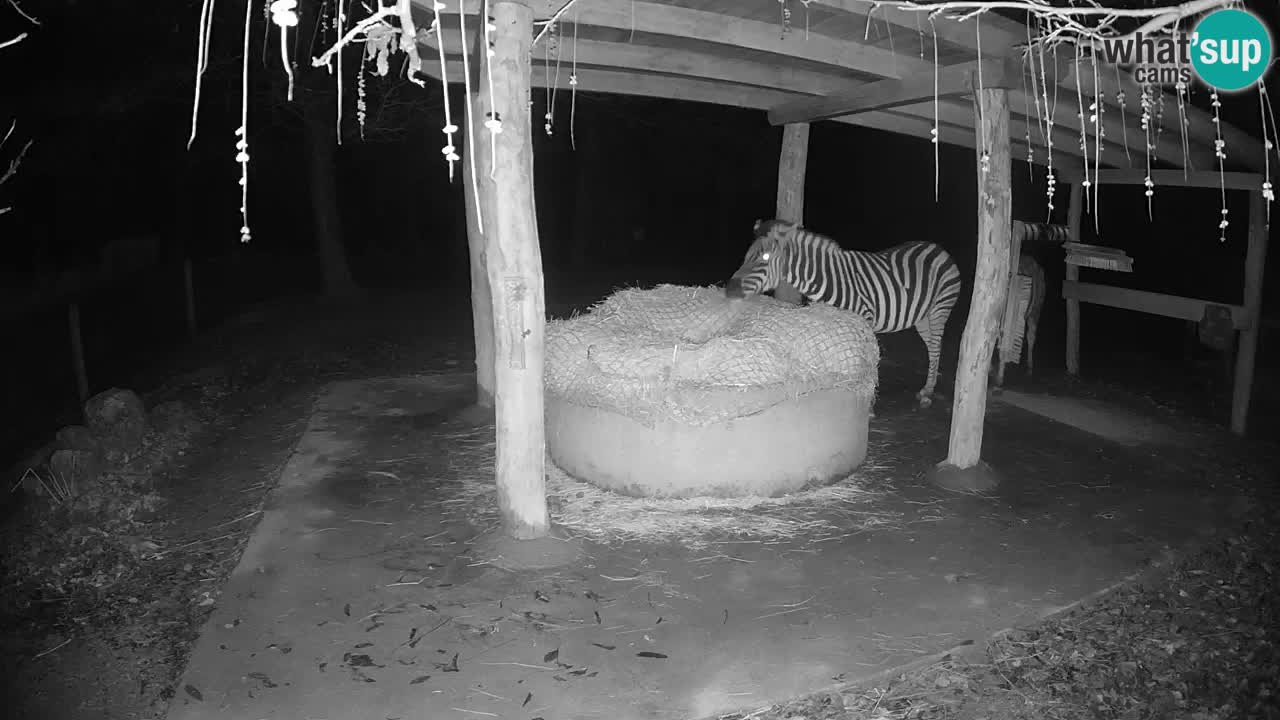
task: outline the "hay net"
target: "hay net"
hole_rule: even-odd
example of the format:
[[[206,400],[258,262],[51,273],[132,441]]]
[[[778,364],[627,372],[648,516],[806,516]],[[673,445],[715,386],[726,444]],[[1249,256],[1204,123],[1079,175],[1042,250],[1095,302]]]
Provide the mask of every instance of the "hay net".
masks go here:
[[[730,301],[719,288],[661,285],[652,289],[624,289],[614,293],[581,316],[547,323],[544,379],[548,392],[580,405],[610,409],[646,423],[667,419],[698,427],[759,412],[787,399],[830,388],[847,388],[870,399],[876,393],[879,345],[867,321],[859,315],[823,304],[797,307],[762,296]]]

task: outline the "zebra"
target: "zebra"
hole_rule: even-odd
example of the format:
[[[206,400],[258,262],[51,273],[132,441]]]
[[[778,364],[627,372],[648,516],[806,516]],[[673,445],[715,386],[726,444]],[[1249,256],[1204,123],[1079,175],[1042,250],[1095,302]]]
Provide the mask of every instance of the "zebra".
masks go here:
[[[914,328],[924,342],[929,362],[925,384],[916,395],[921,408],[931,406],[937,381],[941,345],[947,321],[961,291],[961,273],[951,256],[938,244],[918,241],[908,242],[877,252],[845,251],[835,240],[786,221],[774,219],[754,222],[754,239],[742,264],[725,286],[726,297],[736,298],[768,292],[785,280],[813,302],[823,302],[864,315],[875,333],[889,333]]]
[[[1018,355],[1024,357],[1028,375],[1032,375],[1034,368],[1033,358],[1039,320],[1046,296],[1046,278],[1043,266],[1028,250],[1030,244],[1062,244],[1071,240],[1069,229],[1063,225],[1044,223],[1032,223],[1014,220],[1012,224],[1012,232],[1021,234],[1021,248],[1017,275],[1027,277],[1030,282],[1030,292],[1024,317],[1014,319],[1025,327],[1023,344]],[[993,354],[995,369],[994,388],[1002,388],[1004,379],[1004,364],[1000,359],[998,351],[1001,336],[997,336],[997,352]],[[1010,302],[1016,302],[1010,287]],[[1014,362],[1018,361],[1020,357],[1015,357]]]

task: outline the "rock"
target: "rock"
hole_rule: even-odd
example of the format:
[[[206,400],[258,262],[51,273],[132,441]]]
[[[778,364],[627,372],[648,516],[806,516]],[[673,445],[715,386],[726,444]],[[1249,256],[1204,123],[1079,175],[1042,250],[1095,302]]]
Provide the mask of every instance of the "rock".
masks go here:
[[[108,461],[115,463],[124,462],[140,448],[149,429],[146,410],[141,400],[134,392],[124,389],[112,388],[89,399],[85,405],[85,414],[88,427],[101,442],[105,450]]]
[[[102,453],[102,444],[89,428],[79,425],[62,427],[55,436],[55,449],[66,450],[82,450]]]

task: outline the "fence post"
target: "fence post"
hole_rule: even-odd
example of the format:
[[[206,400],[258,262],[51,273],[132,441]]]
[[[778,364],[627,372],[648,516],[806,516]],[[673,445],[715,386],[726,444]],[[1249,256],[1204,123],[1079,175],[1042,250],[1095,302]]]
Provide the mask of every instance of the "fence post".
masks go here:
[[[184,289],[187,327],[189,337],[194,338],[198,330],[196,318],[193,277],[193,265],[189,256],[184,259],[183,265],[184,279]]]
[[[68,315],[69,327],[73,364],[77,385],[79,399],[82,406],[88,400],[88,384],[81,329],[79,305],[76,301],[69,304]]]

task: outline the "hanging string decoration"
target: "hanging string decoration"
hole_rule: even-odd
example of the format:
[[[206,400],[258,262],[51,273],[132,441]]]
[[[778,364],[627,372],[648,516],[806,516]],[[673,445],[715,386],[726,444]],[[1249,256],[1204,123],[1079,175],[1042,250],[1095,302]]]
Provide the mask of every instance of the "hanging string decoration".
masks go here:
[[[288,79],[287,99],[292,103],[293,97],[295,80],[293,66],[288,57],[288,29],[298,25],[299,20],[296,10],[298,0],[274,0],[269,6],[273,22],[279,29],[281,60]]]

